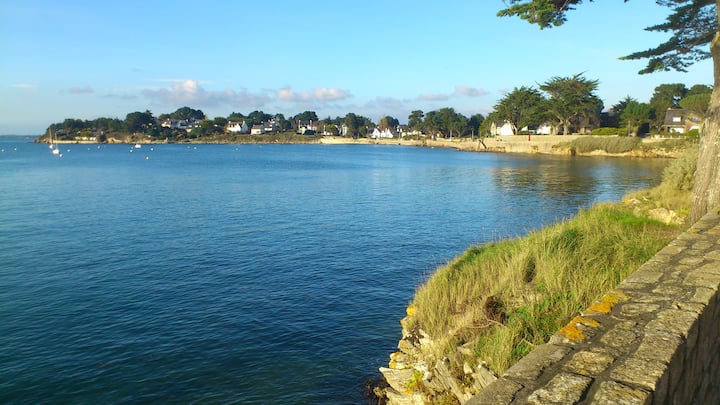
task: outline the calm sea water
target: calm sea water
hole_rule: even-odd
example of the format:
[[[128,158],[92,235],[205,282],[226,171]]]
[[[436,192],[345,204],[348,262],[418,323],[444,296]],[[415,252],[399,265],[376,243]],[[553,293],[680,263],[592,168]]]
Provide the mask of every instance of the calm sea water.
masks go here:
[[[568,216],[597,201],[618,200],[626,192],[657,182],[665,161],[483,154],[393,146],[251,145],[146,145],[137,150],[125,145],[64,145],[62,158],[52,156],[47,145],[28,144],[25,139],[0,138],[0,403],[113,403],[136,402],[282,404],[363,404],[362,386],[388,359],[400,336],[399,320],[416,287],[432,270],[473,244],[519,234]]]

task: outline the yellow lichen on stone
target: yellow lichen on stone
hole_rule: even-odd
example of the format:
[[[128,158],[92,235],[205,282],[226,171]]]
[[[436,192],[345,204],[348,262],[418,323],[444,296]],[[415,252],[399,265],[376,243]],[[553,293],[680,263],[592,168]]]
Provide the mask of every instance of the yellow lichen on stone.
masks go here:
[[[415,314],[417,313],[417,309],[415,305],[414,304],[410,304],[406,309],[406,314],[411,317],[416,315]]]
[[[575,317],[564,327],[560,329],[558,333],[563,336],[573,341],[578,342],[584,340],[585,336],[578,326],[581,325],[596,328],[600,325],[598,321],[592,319],[581,317]]]
[[[593,319],[581,317],[576,317],[570,322],[574,323],[581,324],[585,326],[596,328],[601,324],[597,321]]]
[[[573,341],[579,342],[584,340],[585,336],[581,330],[573,323],[571,323],[560,329],[558,333],[563,336]]]
[[[621,292],[617,291],[614,291],[604,296],[598,301],[592,304],[589,308],[589,313],[608,313],[612,310],[613,306],[621,301],[625,301],[629,298]]]

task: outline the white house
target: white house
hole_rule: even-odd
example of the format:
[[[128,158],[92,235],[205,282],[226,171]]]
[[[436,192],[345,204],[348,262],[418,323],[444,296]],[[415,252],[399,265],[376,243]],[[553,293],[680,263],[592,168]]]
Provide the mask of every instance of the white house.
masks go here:
[[[504,136],[515,135],[516,129],[514,125],[506,121],[500,126],[493,122],[490,127],[491,134],[497,136]]]
[[[387,139],[394,138],[394,135],[390,129],[388,128],[381,130],[380,129],[376,127],[373,131],[371,135],[371,138],[376,139],[382,139],[380,138]]]
[[[263,125],[261,125],[255,124],[257,125],[253,125],[250,131],[250,134],[255,135],[265,134],[265,129]]]
[[[246,134],[250,132],[249,128],[244,120],[242,123],[238,122],[231,122],[233,121],[229,122],[228,123],[226,127],[226,131],[234,133]]]

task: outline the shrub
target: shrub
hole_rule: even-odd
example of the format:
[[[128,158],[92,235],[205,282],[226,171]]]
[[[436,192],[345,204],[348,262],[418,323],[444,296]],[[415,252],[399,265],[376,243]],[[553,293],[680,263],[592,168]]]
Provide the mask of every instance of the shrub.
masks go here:
[[[676,190],[687,191],[693,190],[695,174],[697,164],[698,148],[696,145],[689,148],[669,165],[665,169],[663,173],[663,183],[664,183]]]
[[[639,148],[641,142],[640,138],[634,137],[594,137],[581,137],[574,140],[570,143],[571,147],[575,149],[579,153],[589,153],[595,151],[604,151],[608,153],[625,153]]]
[[[591,131],[591,135],[603,136],[612,135],[620,135],[619,130],[621,129],[614,127],[599,127],[601,128],[596,128]],[[625,134],[624,132],[623,135]]]

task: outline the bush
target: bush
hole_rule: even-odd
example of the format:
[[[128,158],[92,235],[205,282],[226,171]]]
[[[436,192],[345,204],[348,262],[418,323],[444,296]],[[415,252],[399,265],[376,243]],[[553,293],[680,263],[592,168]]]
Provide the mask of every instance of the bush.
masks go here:
[[[575,149],[579,153],[589,153],[597,150],[604,151],[608,153],[625,153],[636,149],[640,146],[641,142],[640,138],[634,137],[610,137],[606,138],[600,137],[580,137],[570,143],[571,147]]]
[[[698,129],[691,129],[691,130],[687,132],[686,137],[687,139],[695,142],[699,142],[700,134]]]
[[[664,183],[676,190],[687,191],[693,190],[696,167],[697,165],[698,147],[694,146],[688,148],[686,151],[666,167],[663,173],[663,183]]]
[[[605,136],[612,135],[620,135],[620,128],[612,127],[599,127],[601,128],[596,128],[592,130],[591,135]],[[621,134],[625,135],[626,131],[623,127],[623,133]]]

